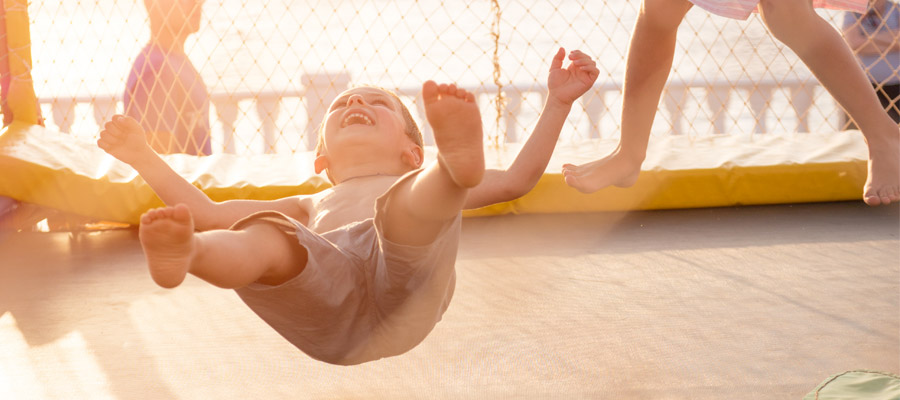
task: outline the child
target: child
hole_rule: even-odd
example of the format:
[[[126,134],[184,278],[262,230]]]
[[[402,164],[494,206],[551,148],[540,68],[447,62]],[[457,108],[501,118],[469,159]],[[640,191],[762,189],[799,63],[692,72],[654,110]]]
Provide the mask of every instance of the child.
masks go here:
[[[864,201],[871,206],[900,201],[900,131],[881,106],[865,75],[848,47],[836,30],[815,13],[814,5],[865,12],[867,0],[691,0],[644,0],[635,25],[629,48],[624,86],[621,141],[618,148],[604,158],[578,166],[568,164],[563,167],[566,183],[583,192],[592,192],[610,185],[628,187],[635,183],[646,153],[652,123],[673,60],[677,28],[687,11],[695,4],[713,13],[737,19],[745,19],[757,8],[769,31],[794,51],[838,102],[859,124],[869,149],[868,175],[863,194]]]
[[[207,155],[211,154],[209,111],[209,93],[199,72],[192,63],[185,52],[185,40],[199,30],[203,0],[176,1],[170,0],[144,0],[150,26],[150,40],[135,59],[127,79],[123,99],[125,114],[138,120],[147,134],[150,145],[159,153],[180,153]]]
[[[897,1],[879,0],[871,0],[865,14],[848,12],[844,13],[842,28],[844,37],[849,46],[853,50],[865,71],[881,103],[895,123],[900,124],[900,5]],[[852,129],[856,129],[855,124],[850,123]]]
[[[294,345],[315,359],[346,366],[404,353],[422,341],[437,323],[448,306],[456,284],[454,266],[460,226],[460,209],[502,201],[531,180],[530,172],[548,159],[552,148],[537,148],[558,135],[571,103],[592,85],[598,74],[592,60],[578,51],[569,56],[573,61],[568,69],[561,69],[564,52],[561,48],[551,66],[547,112],[521,155],[535,155],[536,162],[515,161],[519,167],[485,173],[480,115],[473,94],[452,85],[438,85],[430,80],[423,85],[422,96],[438,150],[437,163],[419,170],[423,160],[422,137],[411,115],[394,94],[371,86],[348,89],[334,101],[322,126],[314,169],[326,172],[334,187],[316,194],[269,201],[236,200],[217,203],[179,176],[149,147],[140,127],[134,119],[118,115],[105,125],[97,144],[116,158],[134,167],[169,207],[149,211],[141,217],[140,236],[152,279],[162,287],[178,287],[188,272],[222,288],[234,288],[249,307]],[[512,187],[496,186],[506,176],[517,176]]]

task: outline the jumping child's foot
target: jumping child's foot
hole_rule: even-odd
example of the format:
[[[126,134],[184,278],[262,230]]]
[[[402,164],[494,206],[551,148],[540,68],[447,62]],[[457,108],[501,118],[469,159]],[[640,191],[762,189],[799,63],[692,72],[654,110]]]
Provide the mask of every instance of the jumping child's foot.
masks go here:
[[[629,187],[635,184],[640,171],[641,162],[628,157],[618,149],[611,154],[601,159],[580,165],[567,164],[563,165],[563,173],[566,183],[570,186],[584,193],[591,193],[608,186]]]
[[[448,171],[454,182],[460,187],[470,188],[480,183],[484,173],[483,133],[480,112],[473,94],[452,84],[438,84],[429,80],[423,84],[422,92],[427,118],[434,131],[435,142],[439,152],[438,159]]]
[[[894,135],[888,139],[886,144],[869,144],[868,176],[864,187],[863,199],[869,205],[874,206],[896,202],[900,202],[900,131],[896,131]]]
[[[184,280],[192,259],[194,248],[194,230],[192,218],[189,209],[183,203],[173,207],[159,208],[147,212],[141,218],[139,232],[140,240],[144,250],[151,276],[156,283],[165,288],[171,288],[179,285]]]

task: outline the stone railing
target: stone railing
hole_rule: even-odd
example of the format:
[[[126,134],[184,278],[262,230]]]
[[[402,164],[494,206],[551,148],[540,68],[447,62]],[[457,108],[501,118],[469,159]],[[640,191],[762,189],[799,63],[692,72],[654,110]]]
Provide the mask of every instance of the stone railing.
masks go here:
[[[792,117],[796,119],[796,131],[809,132],[809,112],[814,106],[814,92],[819,86],[814,80],[756,81],[673,81],[668,84],[659,108],[668,115],[672,134],[684,134],[682,110],[691,105],[705,109],[716,133],[725,133],[727,110],[739,90],[755,122],[753,133],[765,133],[771,131],[765,122],[775,93],[781,91],[787,98]],[[351,82],[347,74],[331,75],[307,75],[303,76],[304,88],[298,90],[222,93],[211,93],[213,115],[222,127],[222,149],[227,153],[235,153],[236,126],[242,103],[251,102],[261,125],[257,129],[263,140],[263,153],[275,152],[275,144],[280,131],[276,122],[281,111],[283,100],[292,98],[301,100],[308,117],[302,141],[307,150],[315,147],[318,127],[330,103]],[[76,105],[90,105],[95,123],[100,126],[116,112],[121,112],[120,96],[82,96],[62,98],[41,98],[40,103],[48,105],[52,112],[47,121],[63,132],[70,132],[76,117]],[[582,107],[592,129],[583,138],[600,138],[600,120],[609,109],[604,99],[608,93],[621,94],[621,82],[613,82],[594,86],[593,92],[583,96]],[[525,96],[539,95],[542,103],[547,94],[546,90],[535,89],[530,85],[510,85],[502,87],[505,109],[500,113],[506,127],[517,127]],[[508,129],[504,136],[503,143],[516,143],[523,139],[516,129]],[[398,89],[398,95],[414,99],[418,96],[418,86]],[[426,125],[423,130],[428,145],[434,142]],[[415,101],[420,119],[425,114],[420,101]],[[483,91],[484,87],[465,87],[474,92]],[[823,96],[830,103],[828,107],[834,107],[831,97]],[[491,96],[496,93],[482,93]]]

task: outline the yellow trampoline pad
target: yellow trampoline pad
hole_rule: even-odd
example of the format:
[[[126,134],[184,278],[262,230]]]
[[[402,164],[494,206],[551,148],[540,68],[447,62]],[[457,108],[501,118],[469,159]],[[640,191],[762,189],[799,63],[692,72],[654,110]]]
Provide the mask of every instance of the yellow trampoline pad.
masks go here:
[[[860,199],[866,175],[867,148],[859,131],[842,132],[739,136],[727,135],[699,138],[684,136],[653,137],[638,182],[631,188],[609,188],[587,195],[566,186],[560,171],[563,163],[583,163],[607,154],[616,144],[617,139],[600,139],[579,146],[558,146],[544,175],[532,191],[520,199],[466,212],[467,216],[507,214],[671,209],[761,204],[816,202]],[[93,142],[38,126],[16,122],[0,133],[0,195],[31,203],[108,221],[137,223],[142,212],[163,204],[134,170],[105,153]],[[180,174],[217,201],[232,199],[274,199],[293,195],[314,193],[329,187],[327,179],[313,172],[314,153],[303,152],[291,155],[265,155],[243,156],[220,154],[204,157],[184,155],[163,155],[164,159]],[[506,145],[502,149],[486,148],[487,167],[503,168],[512,162],[521,145]],[[427,157],[434,159],[435,148],[426,148]]]

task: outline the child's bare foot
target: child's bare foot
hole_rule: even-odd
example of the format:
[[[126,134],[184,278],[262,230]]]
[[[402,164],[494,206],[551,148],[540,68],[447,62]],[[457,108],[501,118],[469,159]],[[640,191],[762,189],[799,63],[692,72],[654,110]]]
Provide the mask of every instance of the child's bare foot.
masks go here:
[[[479,109],[474,100],[473,94],[452,84],[443,84],[439,85],[432,81],[428,81],[423,84],[422,92],[427,118],[434,131],[435,142],[439,152],[439,161],[446,167],[454,182],[461,187],[470,188],[480,183],[484,173],[483,135]]]
[[[641,162],[627,156],[618,149],[611,154],[601,159],[580,165],[567,164],[563,165],[563,173],[566,183],[570,186],[584,193],[591,193],[608,186],[629,187],[635,184],[640,171]]]
[[[158,285],[167,288],[178,286],[184,280],[192,259],[194,248],[194,230],[192,218],[187,206],[180,204],[174,207],[161,208],[149,211],[141,217],[139,235],[148,263],[151,276]]]
[[[884,144],[869,143],[868,176],[864,188],[863,198],[866,203],[873,206],[900,202],[900,131],[896,131]]]

